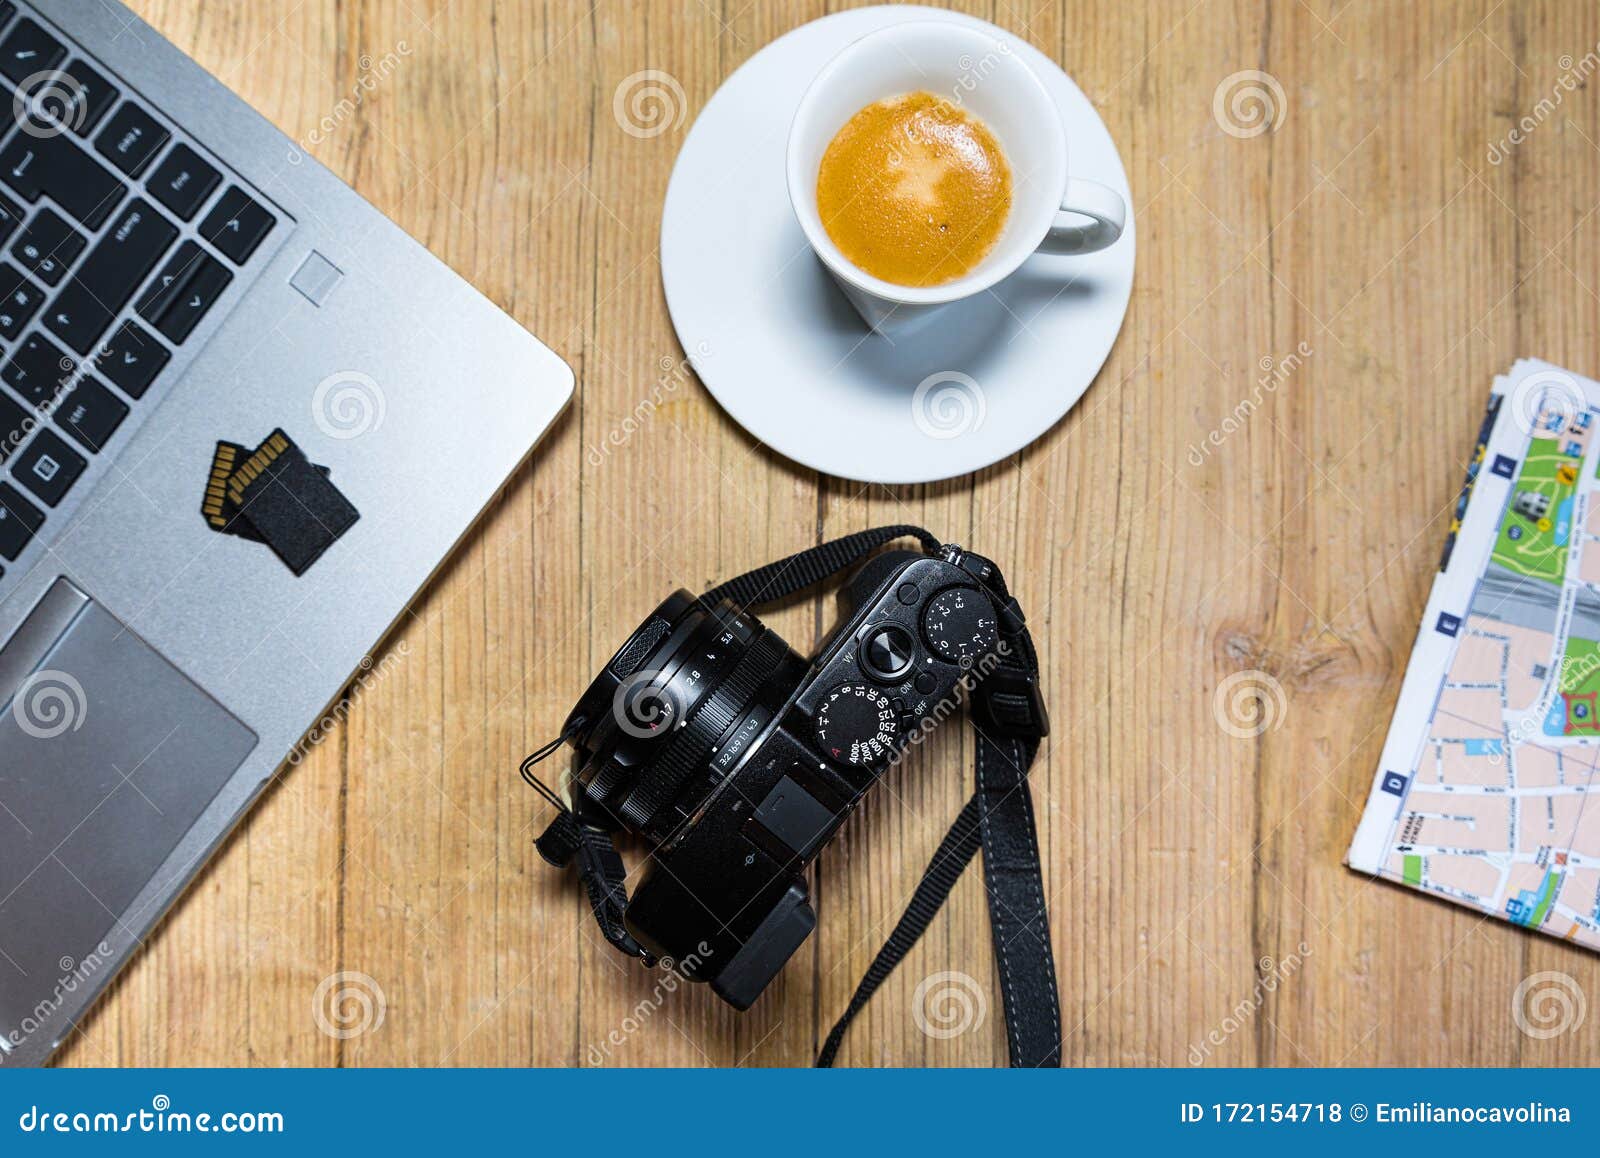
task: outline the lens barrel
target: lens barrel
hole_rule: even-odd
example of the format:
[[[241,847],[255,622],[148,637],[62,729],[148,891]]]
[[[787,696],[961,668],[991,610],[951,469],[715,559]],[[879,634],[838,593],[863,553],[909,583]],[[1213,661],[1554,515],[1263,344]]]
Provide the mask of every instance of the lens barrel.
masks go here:
[[[578,725],[573,738],[583,756],[577,779],[589,814],[661,841],[733,767],[781,702],[797,687],[808,663],[760,620],[725,601],[711,608],[681,589],[666,599],[630,636],[585,693],[569,717],[568,726]]]

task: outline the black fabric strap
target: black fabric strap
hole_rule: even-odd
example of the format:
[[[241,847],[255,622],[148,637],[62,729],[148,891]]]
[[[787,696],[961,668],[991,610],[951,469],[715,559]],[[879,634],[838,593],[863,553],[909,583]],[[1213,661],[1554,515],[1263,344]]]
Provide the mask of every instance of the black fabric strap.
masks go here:
[[[979,806],[985,887],[1007,1032],[1009,1054],[1013,1067],[1058,1068],[1062,1044],[1058,991],[1043,888],[1042,871],[1034,813],[1026,777],[1037,748],[1017,738],[1001,739],[979,730],[976,739],[977,790],[973,799]]]
[[[976,797],[970,799],[942,841],[917,887],[906,911],[868,969],[844,1013],[833,1027],[817,1059],[817,1067],[831,1067],[850,1023],[916,942],[937,914],[957,881],[981,846],[980,808]]]
[[[911,525],[893,525],[860,532],[818,545],[734,578],[706,592],[700,599],[710,607],[725,598],[742,608],[768,603],[799,592],[840,572],[882,545],[899,538],[916,537],[928,553],[937,553],[940,542],[925,529]]]
[[[1038,658],[1021,612],[999,572],[986,563],[972,572],[1001,611],[1001,637],[1011,658],[982,682],[972,703],[976,740],[977,789],[937,850],[906,911],[860,983],[848,1007],[829,1034],[816,1064],[831,1066],[850,1023],[927,928],[980,846],[984,853],[986,890],[1011,1064],[1018,1067],[1059,1067],[1061,1047],[1059,1001],[1043,888],[1035,821],[1026,775],[1047,725],[1037,693]],[[726,582],[701,597],[709,605],[725,597],[741,608],[776,601],[825,580],[896,538],[915,537],[930,554],[942,547],[934,535],[915,525],[895,525],[861,532],[814,547]]]
[[[557,868],[575,862],[581,879],[589,896],[594,917],[606,940],[623,953],[638,958],[649,966],[656,958],[627,932],[623,918],[627,902],[625,867],[609,833],[580,819],[563,805],[562,810],[535,843],[542,857]]]
[[[595,919],[607,941],[624,953],[638,958],[648,965],[653,965],[656,958],[627,932],[623,917],[627,902],[625,866],[609,832],[574,819],[577,837],[576,856],[578,871],[588,893]]]
[[[847,1009],[830,1032],[815,1064],[832,1066],[849,1025],[929,925],[979,847],[983,847],[985,885],[1011,1066],[1030,1068],[1059,1067],[1061,1050],[1059,999],[1045,901],[1035,820],[1026,776],[1049,724],[1037,691],[1038,659],[1021,611],[999,572],[983,560],[969,569],[1001,611],[1000,634],[1006,659],[982,676],[969,705],[976,736],[976,791],[939,846],[907,909],[861,981]]]

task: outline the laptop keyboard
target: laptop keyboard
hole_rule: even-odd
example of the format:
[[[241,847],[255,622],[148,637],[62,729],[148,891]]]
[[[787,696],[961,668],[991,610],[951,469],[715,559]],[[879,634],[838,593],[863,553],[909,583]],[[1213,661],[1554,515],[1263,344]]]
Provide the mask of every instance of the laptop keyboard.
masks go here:
[[[113,454],[136,406],[151,406],[162,372],[250,261],[281,219],[249,185],[189,141],[108,71],[12,0],[0,0],[0,595],[6,570],[46,529],[57,510],[97,457]]]

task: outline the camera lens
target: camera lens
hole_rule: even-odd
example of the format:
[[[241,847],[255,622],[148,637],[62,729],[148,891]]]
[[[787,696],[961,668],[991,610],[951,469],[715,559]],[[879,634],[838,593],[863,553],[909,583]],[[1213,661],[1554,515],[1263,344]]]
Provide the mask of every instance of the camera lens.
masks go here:
[[[619,826],[662,840],[736,764],[800,681],[807,662],[758,619],[725,602],[709,608],[682,589],[663,602],[626,641],[573,709],[567,724],[578,724],[574,739],[584,757],[577,777],[584,801]]]

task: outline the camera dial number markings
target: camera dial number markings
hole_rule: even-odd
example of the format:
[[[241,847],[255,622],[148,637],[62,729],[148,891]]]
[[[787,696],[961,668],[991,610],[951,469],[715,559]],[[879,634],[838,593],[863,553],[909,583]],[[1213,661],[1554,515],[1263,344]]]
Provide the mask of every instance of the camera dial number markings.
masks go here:
[[[993,648],[997,639],[997,621],[986,597],[979,592],[968,588],[954,587],[941,592],[930,601],[923,615],[923,634],[931,650],[943,661],[968,666]]]
[[[886,760],[892,753],[900,731],[899,712],[888,694],[872,685],[847,683],[840,685],[829,692],[820,705],[815,716],[815,734],[822,751],[837,761],[854,766],[872,766]]]

